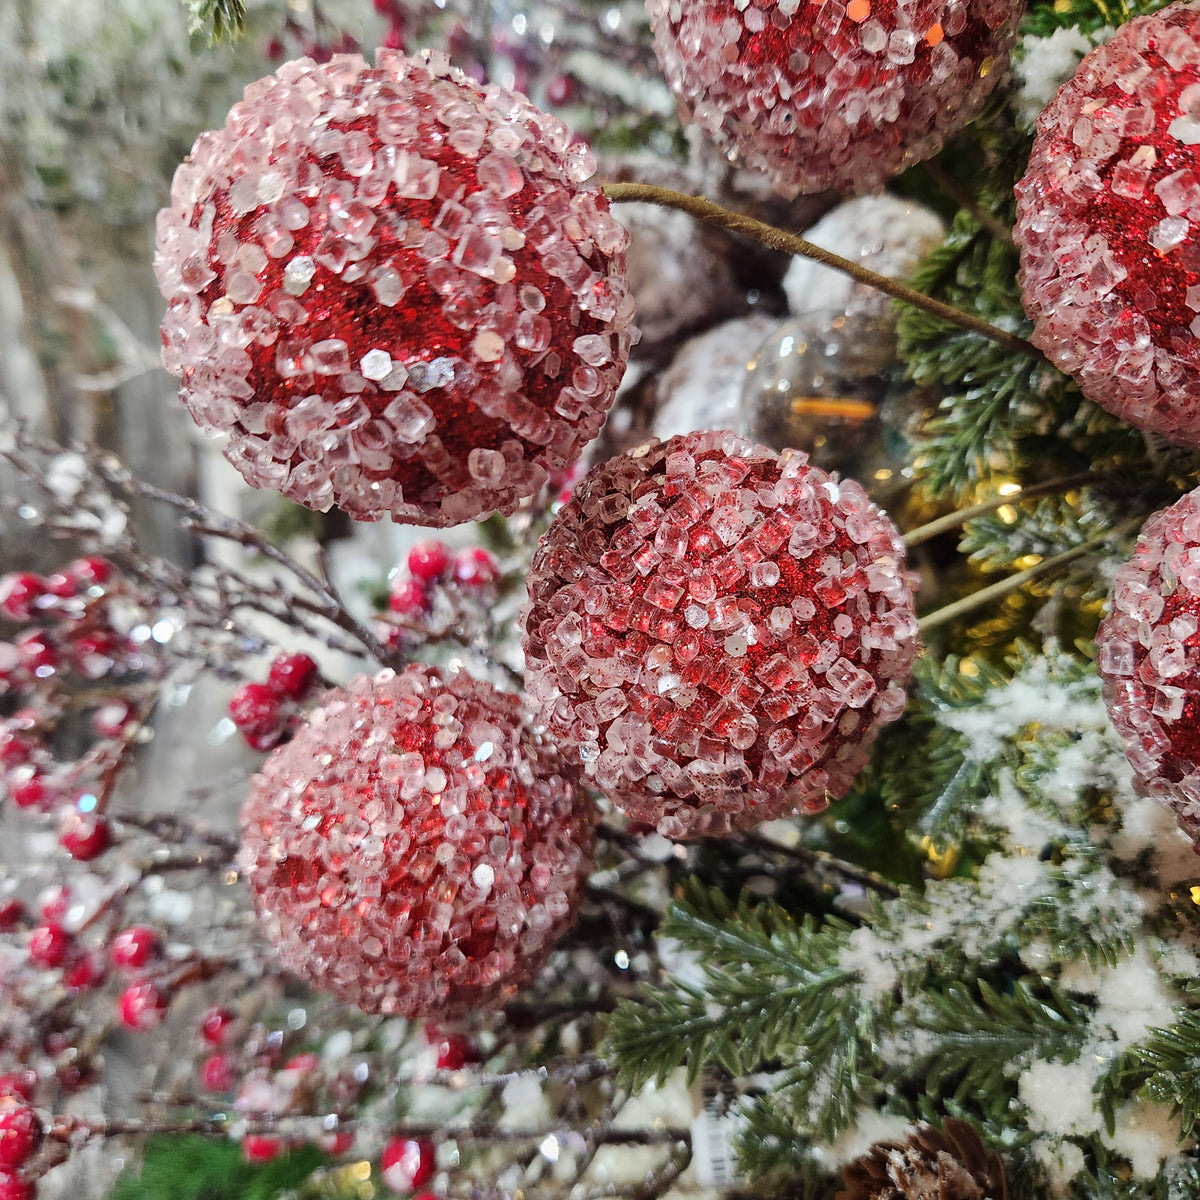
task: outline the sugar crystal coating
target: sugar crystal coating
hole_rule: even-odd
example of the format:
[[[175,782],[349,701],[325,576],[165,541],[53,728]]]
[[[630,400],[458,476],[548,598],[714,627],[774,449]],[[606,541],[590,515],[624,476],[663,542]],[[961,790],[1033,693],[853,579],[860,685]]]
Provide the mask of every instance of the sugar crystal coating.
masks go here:
[[[551,735],[577,750],[588,777],[628,814],[673,837],[721,833],[796,811],[818,812],[847,791],[881,725],[896,719],[906,706],[904,689],[918,645],[912,586],[899,533],[858,484],[817,470],[798,450],[777,454],[731,433],[703,432],[644,444],[588,472],[539,544],[529,578],[529,601],[521,617],[528,689]]]
[[[241,813],[242,841],[239,862],[249,882],[263,927],[290,971],[368,1012],[445,1018],[502,1003],[533,976],[573,917],[591,861],[594,811],[552,746],[528,727],[519,700],[461,672],[444,677],[434,668],[412,665],[400,674],[386,670],[327,693],[306,727],[270,757],[253,782]]]
[[[203,133],[174,177],[170,206],[158,215],[155,271],[168,306],[162,327],[164,365],[182,379],[181,396],[198,425],[230,436],[223,452],[248,481],[323,511],[335,504],[357,519],[391,516],[419,525],[446,526],[513,508],[577,455],[602,425],[628,357],[633,305],[624,276],[626,236],[598,189],[581,186],[593,169],[589,150],[570,143],[564,125],[496,85],[482,89],[435,54],[420,61],[381,49],[374,69],[356,55],[335,56],[327,66],[301,59],[250,85],[219,131]]]
[[[1042,114],[1027,172],[1017,187],[1018,221],[1013,235],[1021,249],[1020,283],[1024,305],[1035,326],[1032,339],[1057,366],[1075,377],[1087,397],[1140,429],[1159,432],[1177,444],[1200,448],[1200,152],[1200,7],[1175,3],[1154,15],[1130,20],[1105,44],[1090,53]]]
[[[1107,708],[1124,745],[1140,789],[1173,810],[1181,827],[1200,842],[1200,493],[1198,489],[1148,519],[1141,532],[1132,557],[1115,574],[1110,600],[1110,609],[1097,634],[1096,665],[1104,681]]]
[[[734,160],[766,173],[777,191],[787,197],[831,188],[857,192],[874,191],[909,165],[937,153],[944,139],[972,118],[1004,73],[1023,3],[1018,0],[833,0],[822,3],[780,0],[646,0],[655,51],[684,120],[697,126]]]

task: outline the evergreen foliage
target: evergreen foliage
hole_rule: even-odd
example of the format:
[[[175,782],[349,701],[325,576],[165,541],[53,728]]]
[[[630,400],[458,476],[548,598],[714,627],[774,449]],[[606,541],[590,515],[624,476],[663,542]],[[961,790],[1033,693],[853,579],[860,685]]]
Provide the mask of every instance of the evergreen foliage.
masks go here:
[[[247,13],[246,0],[187,0],[191,16],[191,33],[206,35],[210,43],[234,40],[244,32]]]

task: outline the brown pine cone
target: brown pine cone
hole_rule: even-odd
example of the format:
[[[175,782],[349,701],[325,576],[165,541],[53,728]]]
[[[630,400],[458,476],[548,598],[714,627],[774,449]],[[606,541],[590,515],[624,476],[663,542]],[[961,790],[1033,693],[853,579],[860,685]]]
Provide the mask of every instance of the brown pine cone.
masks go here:
[[[988,1154],[978,1134],[970,1124],[960,1119],[947,1118],[941,1131],[925,1123],[915,1126],[904,1141],[887,1141],[874,1144],[867,1154],[843,1167],[845,1187],[834,1200],[1007,1200],[1008,1192],[1002,1162],[998,1154]]]

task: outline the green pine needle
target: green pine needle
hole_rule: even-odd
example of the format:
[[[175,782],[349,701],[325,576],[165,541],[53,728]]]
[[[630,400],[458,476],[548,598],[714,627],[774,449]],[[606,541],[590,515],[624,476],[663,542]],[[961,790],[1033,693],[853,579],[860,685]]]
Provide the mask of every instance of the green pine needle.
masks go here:
[[[1057,0],[1042,0],[1031,5],[1022,23],[1022,33],[1043,38],[1063,28],[1075,28],[1084,33],[1092,33],[1105,27],[1116,27],[1135,17],[1157,11],[1167,4],[1168,0]]]
[[[246,0],[187,0],[191,13],[190,31],[194,34],[205,34],[210,44],[235,40],[244,32],[247,13]]]
[[[1135,1051],[1144,1066],[1151,1070],[1145,1084],[1146,1091],[1154,1100],[1171,1105],[1180,1118],[1182,1137],[1194,1136],[1200,1123],[1200,1011],[1189,1010],[1183,1012],[1176,1024],[1165,1030],[1156,1030],[1148,1043]]]

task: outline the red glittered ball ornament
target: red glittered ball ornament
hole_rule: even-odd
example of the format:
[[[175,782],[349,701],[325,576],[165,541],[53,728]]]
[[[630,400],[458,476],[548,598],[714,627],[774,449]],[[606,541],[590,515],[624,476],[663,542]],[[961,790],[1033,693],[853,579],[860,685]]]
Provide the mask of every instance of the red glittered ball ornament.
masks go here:
[[[1020,283],[1024,305],[1035,326],[1032,339],[1055,365],[1076,378],[1086,397],[1139,428],[1160,433],[1176,444],[1200,448],[1200,167],[1200,7],[1175,3],[1153,15],[1128,21],[1106,43],[1090,53],[1042,114],[1027,172],[1017,187],[1018,221],[1013,235],[1021,250]]]
[[[833,0],[822,3],[787,0],[646,0],[655,51],[685,122],[696,125],[734,160],[767,174],[775,190],[787,197],[833,188],[854,192],[872,192],[913,163],[937,153],[944,139],[971,119],[1003,75],[1023,5],[1021,0]]]
[[[1096,664],[1104,682],[1106,702],[1113,724],[1123,740],[1140,789],[1171,808],[1185,831],[1200,842],[1200,493],[1198,489],[1149,519],[1143,527],[1132,558],[1115,573],[1109,610],[1097,634]]]
[[[224,452],[246,479],[320,511],[336,505],[354,517],[446,526],[517,507],[598,433],[626,364],[633,306],[623,271],[627,238],[598,189],[582,186],[594,169],[588,148],[572,143],[564,126],[513,92],[476,84],[435,54],[419,60],[381,49],[374,69],[355,54],[292,62],[248,87],[221,130],[203,134],[175,176],[170,207],[159,213],[155,270],[168,307],[162,328],[165,366],[182,379],[181,395],[198,425],[228,436]]]
[[[434,668],[413,665],[400,674],[386,670],[330,692],[290,743],[274,752],[255,779],[241,813],[241,860],[265,931],[289,970],[367,1012],[443,1018],[502,1003],[537,972],[573,916],[590,862],[595,812],[550,743],[529,728],[519,700],[461,672],[444,677]]]
[[[777,453],[726,432],[704,432],[644,444],[590,471],[555,519],[534,556],[523,622],[527,687],[553,737],[577,750],[589,778],[629,815],[672,837],[721,833],[797,811],[816,812],[846,792],[881,724],[897,719],[905,705],[905,684],[918,647],[912,585],[898,531],[860,487],[809,465],[801,451]]]

